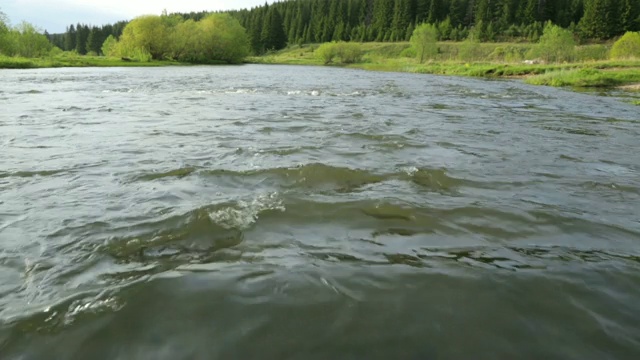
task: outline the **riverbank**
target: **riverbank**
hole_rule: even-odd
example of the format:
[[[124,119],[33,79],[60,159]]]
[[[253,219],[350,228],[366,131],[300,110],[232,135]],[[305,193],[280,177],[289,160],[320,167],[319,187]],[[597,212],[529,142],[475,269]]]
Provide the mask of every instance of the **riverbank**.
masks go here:
[[[558,64],[533,63],[524,59],[534,44],[526,43],[476,43],[471,50],[468,43],[443,42],[438,44],[438,54],[435,59],[421,64],[412,56],[409,42],[398,42],[394,43],[360,43],[362,54],[361,61],[351,64],[329,64],[335,66],[367,70],[492,78],[521,78],[528,84],[567,87],[618,88],[627,91],[640,91],[640,60],[614,61],[606,59],[609,46],[601,44],[581,46],[577,48],[574,62]],[[97,56],[83,56],[67,53],[43,58],[0,57],[0,68],[19,69],[69,67],[138,67],[187,66],[192,64],[169,61],[156,61],[144,62]],[[275,64],[324,66],[324,61],[314,53],[319,44],[293,46],[286,49],[261,56],[247,58],[245,62],[256,64]]]
[[[620,88],[626,90],[637,90],[640,82],[640,60],[615,61],[606,59],[607,49],[605,45],[588,45],[579,47],[576,52],[576,60],[570,63],[554,64],[536,63],[532,61],[526,61],[525,56],[532,44],[512,44],[486,43],[476,44],[468,61],[462,61],[458,59],[468,44],[460,43],[439,43],[439,53],[436,59],[421,64],[411,56],[408,43],[366,43],[361,46],[363,52],[362,61],[352,64],[342,64],[328,65],[368,70],[406,72],[414,73],[494,78],[521,78],[529,84],[568,87]],[[323,60],[316,56],[317,45],[303,45],[289,48],[262,56],[248,58],[249,63],[301,65],[324,65]]]
[[[62,55],[40,58],[34,58],[12,57],[0,56],[0,69],[22,69],[45,68],[76,67],[157,67],[162,66],[185,65],[174,61],[159,61],[143,62],[132,60],[125,60],[117,58],[113,58],[98,56],[90,56],[68,55]]]

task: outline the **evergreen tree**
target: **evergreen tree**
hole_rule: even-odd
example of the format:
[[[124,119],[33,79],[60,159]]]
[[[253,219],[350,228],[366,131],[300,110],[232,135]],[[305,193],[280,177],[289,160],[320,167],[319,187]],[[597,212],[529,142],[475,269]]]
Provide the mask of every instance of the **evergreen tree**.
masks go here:
[[[71,51],[76,49],[76,39],[77,35],[76,32],[75,27],[73,24],[67,28],[67,32],[65,34],[64,46],[63,50],[67,51]]]
[[[86,46],[90,30],[89,29],[87,25],[84,25],[78,24],[76,28],[76,46],[75,50],[76,50],[78,54],[84,55],[88,53],[87,52]]]
[[[101,47],[104,40],[101,33],[100,29],[96,27],[91,27],[87,40],[86,48],[87,52],[93,52],[97,54],[101,54]]]
[[[376,41],[384,41],[386,37],[388,39],[390,33],[393,16],[394,0],[374,0],[374,18],[372,26],[372,34]]]
[[[580,27],[583,33],[586,37],[593,38],[604,39],[610,36],[610,29],[609,22],[612,16],[610,12],[611,10],[608,0],[585,0],[584,11],[584,15],[580,23]]]
[[[261,40],[264,50],[278,50],[284,48],[286,45],[287,38],[284,29],[282,18],[277,8],[273,6],[271,6],[268,11],[266,16],[263,22],[263,26],[261,34]]]

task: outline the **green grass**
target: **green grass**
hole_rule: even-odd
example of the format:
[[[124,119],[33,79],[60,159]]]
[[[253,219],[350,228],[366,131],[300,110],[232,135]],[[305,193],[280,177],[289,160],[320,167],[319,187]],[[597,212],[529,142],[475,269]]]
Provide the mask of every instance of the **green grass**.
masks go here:
[[[591,67],[586,67],[578,69],[562,70],[548,72],[544,74],[528,78],[525,81],[530,84],[537,85],[544,85],[561,87],[561,86],[584,87],[613,87],[640,82],[640,67],[623,69],[616,68],[615,70],[601,70]]]
[[[126,61],[116,58],[112,58],[96,56],[83,56],[62,54],[57,56],[41,58],[28,58],[0,56],[0,68],[13,69],[45,68],[68,67],[151,67],[174,65],[181,65],[180,63],[172,61],[156,61],[148,62]]]
[[[632,61],[618,61],[606,60],[607,46],[602,44],[579,46],[576,52],[575,62],[558,64],[524,64],[523,61],[533,45],[526,43],[479,43],[473,53],[475,59],[464,61],[456,60],[465,43],[445,42],[438,43],[439,52],[436,58],[420,65],[410,54],[408,41],[398,43],[366,43],[360,44],[365,55],[362,62],[356,64],[330,65],[378,71],[408,72],[430,74],[481,77],[523,77],[527,83],[538,85],[585,87],[611,87],[629,84],[640,83],[640,60]],[[249,63],[311,65],[322,65],[323,61],[314,54],[319,45],[318,44],[295,46],[262,56],[248,58]]]
[[[601,44],[579,46],[576,52],[575,62],[559,64],[524,64],[523,61],[533,45],[529,43],[488,43],[474,44],[473,58],[462,61],[458,60],[460,52],[469,44],[454,42],[441,42],[437,44],[439,49],[437,57],[421,65],[411,54],[410,44],[406,42],[394,43],[361,43],[364,54],[362,61],[355,64],[335,64],[329,65],[379,71],[407,72],[429,74],[499,78],[504,77],[523,77],[527,83],[538,85],[584,87],[612,87],[640,83],[640,60],[614,61],[605,59],[609,46]],[[80,56],[73,53],[63,53],[51,57],[32,59],[0,56],[0,68],[87,67],[150,66],[189,65],[170,61],[139,62],[96,56]],[[294,45],[283,50],[256,57],[246,58],[247,63],[303,65],[323,65],[323,60],[314,53],[320,44]]]

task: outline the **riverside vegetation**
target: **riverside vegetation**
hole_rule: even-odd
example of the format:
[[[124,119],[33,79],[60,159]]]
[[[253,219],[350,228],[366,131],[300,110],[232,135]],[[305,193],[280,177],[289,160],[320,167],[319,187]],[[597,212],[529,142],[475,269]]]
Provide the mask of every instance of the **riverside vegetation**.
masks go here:
[[[434,74],[485,77],[523,77],[527,83],[538,85],[588,87],[612,87],[640,83],[640,34],[630,32],[611,45],[602,44],[576,45],[571,32],[549,23],[538,43],[481,43],[472,37],[462,42],[437,42],[436,28],[428,24],[416,28],[410,42],[384,43],[365,43],[361,44],[338,42],[315,45],[300,45],[262,56],[249,58],[251,62],[276,64],[331,65],[344,66],[369,70],[396,71]]]
[[[0,18],[0,68],[21,68],[76,66],[157,66],[182,64],[265,63],[350,66],[363,69],[453,75],[492,77],[526,77],[525,82],[540,85],[593,87],[609,87],[640,83],[640,32],[628,31],[615,42],[607,41],[578,45],[588,37],[606,39],[626,29],[634,29],[640,25],[640,9],[625,1],[621,2],[623,21],[619,23],[610,21],[611,9],[598,7],[598,0],[586,0],[582,11],[575,10],[571,18],[580,25],[571,22],[567,28],[553,24],[550,14],[534,16],[518,27],[513,24],[531,9],[522,7],[527,1],[502,1],[503,7],[497,9],[495,3],[480,1],[473,7],[473,19],[457,17],[457,1],[430,1],[426,11],[423,2],[375,0],[370,7],[359,1],[338,2],[317,0],[304,3],[298,0],[267,5],[244,11],[209,14],[202,13],[149,15],[103,27],[70,26],[64,35],[41,34],[33,25],[23,23],[11,28],[5,15]],[[337,23],[328,28],[329,20],[323,19],[324,28],[314,21],[316,13],[325,13],[328,8],[338,18]],[[304,6],[310,6],[310,24],[302,30],[299,23],[305,13]],[[362,28],[363,16],[373,18],[369,27]],[[556,2],[556,10],[562,9],[564,2]],[[321,44],[305,43],[313,40],[327,41]],[[489,16],[487,12],[502,14],[497,18]],[[556,20],[566,24],[570,18]],[[537,21],[547,18],[546,24]]]

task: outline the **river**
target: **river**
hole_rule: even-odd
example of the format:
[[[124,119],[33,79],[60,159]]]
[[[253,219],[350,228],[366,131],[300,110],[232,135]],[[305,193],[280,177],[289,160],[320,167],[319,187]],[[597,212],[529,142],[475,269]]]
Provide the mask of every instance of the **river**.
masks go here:
[[[516,80],[491,80],[376,72],[323,67],[249,65],[208,67],[51,69],[0,71],[0,359],[640,359],[640,119],[638,108],[621,100],[619,93],[597,94],[526,85]]]

